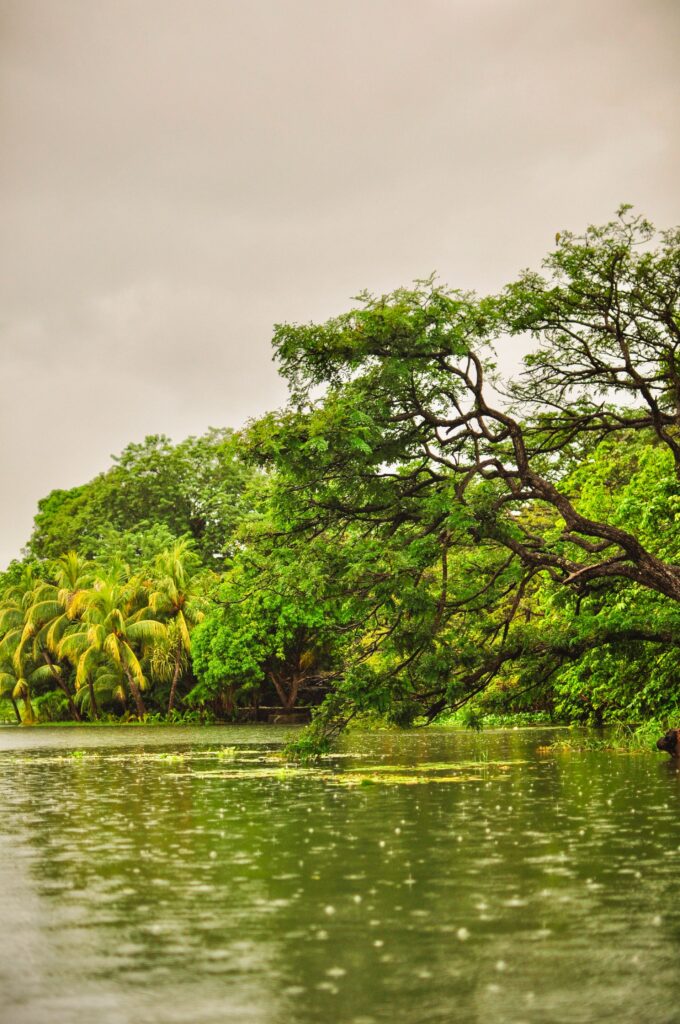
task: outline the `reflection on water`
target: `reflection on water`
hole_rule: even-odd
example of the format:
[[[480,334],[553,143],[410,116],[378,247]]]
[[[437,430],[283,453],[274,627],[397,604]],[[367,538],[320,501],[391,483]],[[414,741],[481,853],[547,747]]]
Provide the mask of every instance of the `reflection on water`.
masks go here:
[[[200,1024],[234,1022],[265,1024],[475,1023],[522,1024],[678,1023],[680,1012],[680,774],[661,755],[547,754],[537,752],[547,735],[535,730],[463,734],[431,731],[354,737],[316,772],[288,772],[272,756],[287,734],[284,729],[0,729],[0,1021],[4,1024]],[[403,786],[404,765],[422,772],[450,780]]]

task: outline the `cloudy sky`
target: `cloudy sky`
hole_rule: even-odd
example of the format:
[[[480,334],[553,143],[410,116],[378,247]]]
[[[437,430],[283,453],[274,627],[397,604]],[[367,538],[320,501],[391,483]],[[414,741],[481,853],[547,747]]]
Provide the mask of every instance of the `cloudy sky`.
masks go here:
[[[341,311],[361,288],[386,291],[436,270],[451,285],[493,290],[548,251],[557,231],[607,219],[621,201],[630,201],[663,227],[680,222],[680,3],[673,0],[136,0],[0,0],[0,464],[0,567],[17,554],[28,537],[37,499],[55,487],[69,487],[93,477],[128,442],[159,431],[178,439],[213,425],[236,425],[286,400],[269,354],[273,322],[321,318]]]

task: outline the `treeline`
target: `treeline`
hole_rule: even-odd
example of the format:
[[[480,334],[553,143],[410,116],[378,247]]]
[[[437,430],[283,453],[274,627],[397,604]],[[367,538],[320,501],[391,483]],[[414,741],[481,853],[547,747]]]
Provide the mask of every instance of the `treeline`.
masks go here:
[[[615,221],[577,236],[563,233],[539,273],[527,272],[496,296],[479,297],[446,289],[433,279],[383,297],[363,295],[351,311],[324,324],[278,326],[273,340],[280,370],[291,386],[289,407],[252,423],[238,435],[221,430],[175,445],[160,437],[127,448],[108,472],[81,488],[52,494],[41,503],[24,561],[13,565],[0,582],[0,692],[20,717],[173,714],[222,717],[257,716],[259,708],[315,708],[310,743],[323,741],[358,715],[376,713],[402,724],[429,720],[463,706],[501,710],[538,710],[573,721],[636,721],[679,714],[680,626],[680,233],[656,231],[624,207]],[[535,345],[514,380],[501,379],[494,353],[529,335]]]

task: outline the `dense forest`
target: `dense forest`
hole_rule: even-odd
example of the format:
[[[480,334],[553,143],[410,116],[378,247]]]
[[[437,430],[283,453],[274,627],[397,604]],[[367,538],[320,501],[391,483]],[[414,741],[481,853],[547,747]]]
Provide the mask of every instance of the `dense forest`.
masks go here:
[[[358,717],[376,715],[398,724],[424,723],[466,707],[471,716],[490,710],[537,711],[570,722],[669,720],[680,710],[680,230],[660,232],[625,206],[612,222],[579,235],[561,233],[539,272],[526,271],[497,295],[479,296],[449,289],[433,278],[385,296],[360,295],[351,310],[323,324],[278,325],[274,333],[275,359],[290,388],[290,404],[239,431],[217,430],[176,444],[159,435],[128,446],[107,471],[83,486],[51,493],[41,502],[24,556],[0,576],[0,717],[21,722],[159,719],[198,721],[269,718],[314,710],[309,743],[320,743]],[[519,342],[531,351],[511,380],[499,373],[496,357],[515,351]]]

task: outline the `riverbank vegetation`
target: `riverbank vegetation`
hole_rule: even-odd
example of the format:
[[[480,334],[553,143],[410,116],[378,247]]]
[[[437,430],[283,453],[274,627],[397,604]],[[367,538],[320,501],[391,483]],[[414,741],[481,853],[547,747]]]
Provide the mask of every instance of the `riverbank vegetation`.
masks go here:
[[[290,389],[290,404],[234,433],[222,429],[176,444],[158,436],[128,447],[108,471],[82,487],[54,492],[41,502],[25,555],[0,578],[0,703],[16,721],[181,716],[227,720],[314,713],[304,744],[322,744],[359,716],[380,715],[397,724],[421,724],[468,709],[467,716],[520,713],[584,723],[639,722],[680,717],[680,232],[658,232],[624,207],[613,222],[578,235],[561,233],[540,272],[526,271],[498,295],[481,297],[448,289],[433,278],[385,296],[361,295],[350,311],[323,324],[279,325],[274,332],[275,357]],[[500,372],[520,342],[531,351],[511,377]]]

